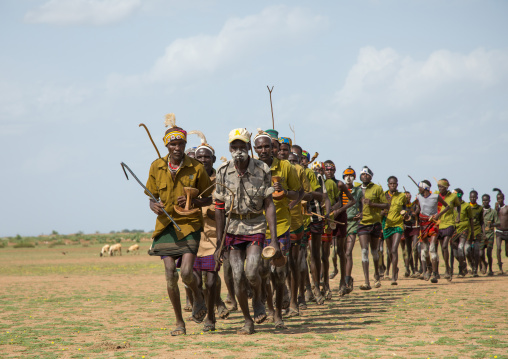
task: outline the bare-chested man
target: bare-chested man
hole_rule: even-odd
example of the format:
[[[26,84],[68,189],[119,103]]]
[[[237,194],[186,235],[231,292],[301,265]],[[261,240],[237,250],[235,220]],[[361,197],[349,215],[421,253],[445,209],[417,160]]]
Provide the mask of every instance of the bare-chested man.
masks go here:
[[[272,197],[274,190],[272,186],[270,168],[263,162],[249,157],[250,143],[250,133],[245,129],[240,128],[231,131],[229,135],[229,149],[233,159],[223,164],[217,171],[216,181],[217,185],[214,195],[216,207],[215,214],[217,230],[218,248],[214,255],[217,261],[220,257],[220,241],[225,230],[226,234],[224,247],[229,253],[229,260],[232,268],[235,285],[235,292],[246,324],[236,333],[241,334],[254,334],[254,322],[259,324],[266,320],[266,313],[261,294],[261,283],[260,270],[262,249],[265,243],[267,224],[271,228],[276,228],[276,212]],[[253,293],[252,303],[254,311],[254,320],[249,313],[246,278],[249,282]],[[271,240],[269,245],[276,249],[276,256],[281,256],[276,231],[271,231]],[[232,207],[229,227],[225,229],[225,209],[230,209],[232,198],[230,190],[235,194],[234,202]]]

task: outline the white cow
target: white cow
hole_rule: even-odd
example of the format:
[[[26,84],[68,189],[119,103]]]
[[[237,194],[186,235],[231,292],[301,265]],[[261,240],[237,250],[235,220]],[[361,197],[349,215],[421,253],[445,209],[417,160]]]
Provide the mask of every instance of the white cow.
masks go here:
[[[101,250],[100,255],[101,257],[106,255],[109,251],[110,247],[111,246],[107,244],[103,246]]]
[[[139,254],[139,252],[140,246],[137,244],[135,244],[131,246],[127,249],[127,253],[131,252],[131,253],[135,254],[135,253]]]
[[[112,245],[109,250],[109,255],[112,256],[118,254],[121,256],[122,254],[121,250],[122,246],[121,243],[117,243],[117,244]]]

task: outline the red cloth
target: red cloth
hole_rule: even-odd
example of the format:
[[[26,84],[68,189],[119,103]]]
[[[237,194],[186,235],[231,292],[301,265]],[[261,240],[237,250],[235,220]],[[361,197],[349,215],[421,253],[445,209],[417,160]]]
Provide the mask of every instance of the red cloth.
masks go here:
[[[438,224],[433,222],[430,222],[429,219],[431,217],[420,214],[419,216],[420,222],[420,232],[421,236],[420,241],[421,241],[425,238],[434,236],[438,234],[439,228]]]

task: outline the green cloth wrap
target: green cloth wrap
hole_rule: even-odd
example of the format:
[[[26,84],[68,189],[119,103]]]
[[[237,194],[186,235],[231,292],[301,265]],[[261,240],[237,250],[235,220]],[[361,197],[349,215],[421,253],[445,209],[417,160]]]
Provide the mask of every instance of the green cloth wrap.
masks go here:
[[[162,256],[179,257],[186,253],[191,253],[196,255],[198,251],[201,235],[201,231],[195,231],[178,241],[174,226],[170,223],[163,231],[160,236],[154,239],[152,244],[148,252],[149,255],[156,256]]]
[[[387,227],[383,229],[383,235],[385,239],[388,238],[394,234],[399,233],[403,233],[403,228],[399,227]]]

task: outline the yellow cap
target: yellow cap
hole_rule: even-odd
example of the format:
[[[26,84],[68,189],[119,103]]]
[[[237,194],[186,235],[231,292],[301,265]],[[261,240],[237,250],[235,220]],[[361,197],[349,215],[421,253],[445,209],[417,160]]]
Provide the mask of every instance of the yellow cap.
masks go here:
[[[244,128],[233,129],[229,134],[229,143],[233,142],[235,140],[240,140],[244,142],[249,143],[250,141],[251,134]]]

